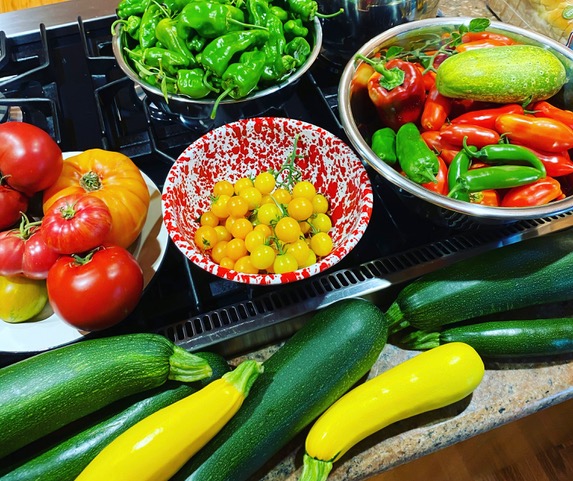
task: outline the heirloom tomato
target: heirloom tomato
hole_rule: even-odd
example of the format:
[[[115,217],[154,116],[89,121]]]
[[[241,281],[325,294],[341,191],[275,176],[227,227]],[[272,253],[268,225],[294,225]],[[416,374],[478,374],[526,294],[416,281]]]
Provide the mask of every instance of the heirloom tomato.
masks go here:
[[[45,281],[29,279],[18,276],[14,277],[0,276],[0,298],[3,300],[0,303],[0,320],[10,323],[17,323],[27,321],[38,315],[43,310],[47,303],[48,299]]]
[[[140,299],[143,289],[143,272],[136,260],[127,250],[119,246],[105,245],[94,250],[82,258],[75,256],[61,256],[50,270],[47,280],[47,288],[50,302],[55,313],[63,320],[77,328],[88,331],[94,331],[111,327],[124,319],[133,311]]]
[[[108,206],[112,219],[112,228],[106,237],[105,242],[127,248],[133,243],[140,233],[145,222],[150,201],[149,189],[140,171],[130,158],[120,153],[107,151],[100,149],[91,149],[79,154],[65,159],[61,175],[55,183],[44,192],[43,207],[45,214],[57,199],[71,194],[84,193],[100,198]]]
[[[21,218],[21,213],[26,211],[28,206],[28,197],[22,193],[6,185],[0,184],[0,229],[5,229],[14,225]]]
[[[0,124],[0,172],[9,186],[28,195],[44,190],[53,184],[60,175],[62,169],[63,161],[61,149],[48,133],[36,126],[22,122],[7,122]]]
[[[40,231],[40,226],[35,222],[30,222],[26,216],[23,216],[22,221],[19,228],[6,231],[0,233],[0,275],[7,276],[23,276],[32,279],[44,279],[48,276],[48,271],[58,258],[59,254],[49,247],[44,241]]]
[[[63,254],[83,253],[101,245],[112,227],[111,213],[104,201],[97,197],[79,193],[62,197],[56,200],[46,212],[42,222],[41,232],[45,243],[57,252]]]

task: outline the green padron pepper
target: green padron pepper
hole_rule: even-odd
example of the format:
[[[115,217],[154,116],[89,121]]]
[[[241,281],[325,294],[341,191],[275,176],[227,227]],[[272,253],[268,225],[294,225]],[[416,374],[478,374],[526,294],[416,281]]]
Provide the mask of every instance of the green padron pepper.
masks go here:
[[[220,102],[228,96],[234,99],[240,99],[245,97],[257,87],[265,66],[266,60],[265,54],[259,50],[253,50],[242,53],[238,62],[230,64],[222,76],[222,85],[223,91],[216,100],[210,118],[215,119],[217,109]]]
[[[225,4],[204,0],[198,1],[192,1],[185,6],[178,17],[178,27],[179,35],[191,35],[193,31],[206,38],[215,38],[228,32],[254,26],[245,22],[244,14],[241,9],[229,4]]]
[[[178,93],[189,97],[195,99],[203,98],[210,94],[211,90],[204,80],[207,73],[201,68],[198,67],[193,69],[183,69],[178,71],[176,84]]]
[[[197,63],[193,55],[187,47],[183,39],[178,36],[177,29],[177,20],[169,18],[164,18],[159,21],[155,30],[155,35],[158,41],[167,49],[178,53],[184,56],[187,60],[186,66],[191,67],[196,66]]]
[[[295,37],[306,37],[308,34],[308,28],[304,26],[301,19],[291,19],[284,23],[284,28],[285,36],[292,38]]]
[[[286,44],[285,49],[285,54],[290,56],[294,59],[296,68],[302,66],[306,61],[310,54],[312,50],[310,45],[306,39],[302,37],[295,37]]]
[[[116,11],[117,15],[120,19],[126,19],[132,15],[141,15],[145,10],[148,6],[151,0],[121,0],[117,7]]]
[[[323,14],[318,12],[318,2],[313,0],[285,0],[292,14],[304,22],[308,22],[313,21],[315,17],[324,18],[331,18],[343,13],[343,9],[340,10],[331,14]]]
[[[233,56],[250,48],[251,47],[263,45],[269,38],[269,31],[258,29],[253,30],[245,30],[230,32],[223,35],[213,40],[206,45],[201,54],[201,63],[204,67],[218,76],[221,77],[226,70]]]
[[[125,19],[117,19],[112,23],[111,28],[112,35],[115,34],[115,30],[117,25],[121,25],[122,31],[127,33],[131,37],[136,40],[138,39],[139,31],[141,23],[141,17],[137,15],[131,15]]]
[[[141,18],[141,23],[138,40],[141,47],[146,48],[153,47],[157,41],[155,30],[159,22],[165,15],[163,8],[158,5],[155,1],[152,1],[144,12]]]

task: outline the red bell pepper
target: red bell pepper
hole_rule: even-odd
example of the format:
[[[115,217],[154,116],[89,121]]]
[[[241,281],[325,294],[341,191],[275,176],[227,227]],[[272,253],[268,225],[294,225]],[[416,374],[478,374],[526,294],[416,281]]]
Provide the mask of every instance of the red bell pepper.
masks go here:
[[[420,134],[428,146],[432,149],[443,159],[445,163],[449,165],[453,159],[460,149],[453,146],[442,140],[440,131],[425,131]]]
[[[504,135],[512,142],[519,143],[525,146],[541,151],[557,153],[573,148],[573,129],[562,122],[551,118],[537,117],[531,115],[509,114],[502,114],[497,118],[495,123],[497,132]]]
[[[420,122],[422,130],[427,130],[432,131],[441,129],[450,114],[452,107],[452,101],[451,99],[440,94],[435,85],[430,90],[426,98],[421,116]]]
[[[530,184],[510,189],[504,196],[501,203],[501,207],[523,207],[544,205],[554,200],[559,199],[563,195],[560,183],[555,179],[551,177],[546,177]]]
[[[473,146],[479,149],[488,145],[500,143],[500,135],[494,130],[479,126],[480,125],[464,124],[459,124],[451,124],[441,130],[441,138],[445,141],[456,147],[462,147],[465,137],[467,145]]]
[[[393,59],[384,64],[380,63],[373,65],[376,71],[370,78],[368,82],[368,92],[371,100],[376,108],[379,118],[384,125],[392,128],[397,131],[401,126],[409,122],[418,123],[425,102],[426,94],[423,77],[414,63],[398,59]]]
[[[483,109],[469,111],[456,117],[451,120],[451,124],[470,124],[479,126],[490,129],[495,130],[495,121],[499,115],[507,113],[514,113],[523,114],[524,110],[522,106],[518,104],[505,104],[505,105],[498,107]]]
[[[506,45],[511,45],[517,43],[515,40],[505,35],[499,33],[484,31],[477,32],[467,32],[462,35],[462,42],[464,43],[476,41],[481,40],[495,40],[502,43]]]
[[[571,128],[573,128],[573,111],[565,109],[561,109],[553,105],[546,101],[538,101],[531,106],[531,109],[536,117],[540,117],[551,118],[562,122]]]

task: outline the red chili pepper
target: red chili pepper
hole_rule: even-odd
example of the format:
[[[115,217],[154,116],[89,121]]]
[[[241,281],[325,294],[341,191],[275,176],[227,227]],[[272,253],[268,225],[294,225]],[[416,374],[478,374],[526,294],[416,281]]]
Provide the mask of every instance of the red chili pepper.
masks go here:
[[[547,176],[552,177],[559,177],[573,173],[573,161],[571,161],[568,151],[558,152],[553,153],[540,151],[526,146],[523,146],[530,150],[541,160],[545,167]]]
[[[427,70],[420,64],[416,64],[416,65],[418,69],[422,74],[424,81],[425,88],[426,92],[428,92],[435,86],[435,82],[436,74],[435,72],[431,70]]]
[[[434,85],[427,95],[421,117],[420,123],[423,130],[439,130],[444,124],[451,111],[452,105],[452,101],[451,99],[440,94],[435,85]]]
[[[511,114],[502,114],[497,118],[495,123],[497,132],[506,136],[510,141],[521,144],[525,146],[547,152],[559,153],[573,148],[573,129],[562,122],[551,118],[537,117],[531,115]]]
[[[501,205],[503,207],[523,207],[544,205],[559,198],[562,194],[562,190],[559,181],[551,177],[546,177],[533,183],[518,187],[513,188],[507,191],[503,198]]]
[[[498,191],[494,189],[489,189],[469,194],[470,198],[470,202],[483,205],[492,206],[496,206],[496,207],[500,205],[500,195]]]
[[[352,78],[350,86],[350,90],[351,94],[355,94],[361,91],[366,91],[368,86],[368,81],[372,75],[375,71],[373,67],[366,63],[361,63],[357,68]]]
[[[443,159],[445,163],[449,165],[453,159],[460,149],[453,146],[442,140],[440,131],[425,131],[420,134],[428,146],[432,149]]]
[[[473,50],[484,48],[489,48],[509,45],[502,41],[495,39],[479,39],[471,41],[462,43],[456,46],[455,49],[458,53]]]
[[[573,111],[565,109],[561,109],[553,105],[546,101],[539,101],[534,103],[531,109],[536,117],[540,117],[551,118],[562,122],[571,128],[573,128]]]
[[[477,125],[467,124],[451,124],[443,129],[442,128],[441,135],[442,139],[456,147],[462,147],[463,145],[464,138],[467,138],[466,143],[471,146],[475,146],[479,149],[488,145],[500,143],[500,135],[494,130],[485,128]]]
[[[491,32],[483,31],[478,32],[467,32],[462,35],[462,42],[464,43],[488,39],[492,40],[496,40],[502,42],[506,45],[510,45],[518,43],[513,39],[502,34]]]
[[[368,92],[371,100],[376,107],[379,118],[384,125],[392,128],[397,131],[403,124],[410,122],[418,123],[423,108],[426,95],[423,76],[414,63],[398,59],[393,59],[387,62],[385,66],[381,64],[374,67],[376,71],[370,78],[368,82]]]
[[[430,182],[419,185],[433,192],[443,195],[447,195],[448,191],[447,174],[447,165],[442,158],[438,155],[439,169],[436,178],[436,182]]]
[[[524,110],[522,106],[518,104],[507,104],[499,107],[475,110],[467,112],[456,117],[451,120],[451,124],[469,124],[476,125],[490,129],[495,131],[495,121],[499,115],[507,113],[514,113],[523,114]]]

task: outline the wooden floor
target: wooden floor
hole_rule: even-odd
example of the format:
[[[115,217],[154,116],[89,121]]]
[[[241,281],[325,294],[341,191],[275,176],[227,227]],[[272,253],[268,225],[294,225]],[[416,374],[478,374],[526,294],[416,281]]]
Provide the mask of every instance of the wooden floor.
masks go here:
[[[573,481],[573,399],[546,409],[540,412],[496,429],[369,479],[369,481]]]

